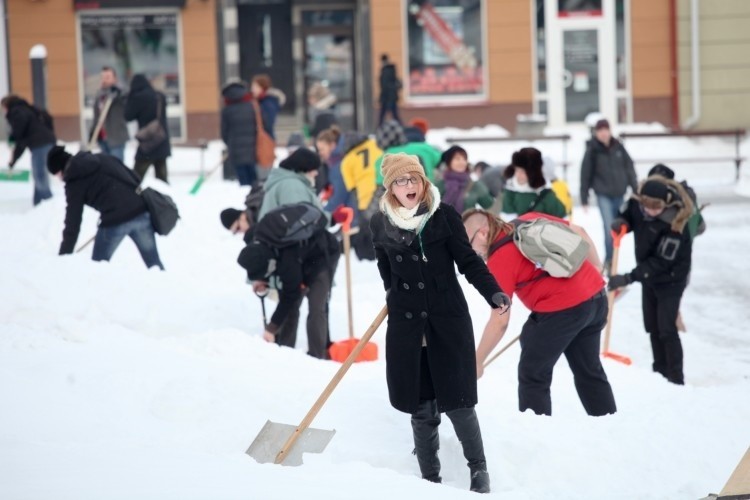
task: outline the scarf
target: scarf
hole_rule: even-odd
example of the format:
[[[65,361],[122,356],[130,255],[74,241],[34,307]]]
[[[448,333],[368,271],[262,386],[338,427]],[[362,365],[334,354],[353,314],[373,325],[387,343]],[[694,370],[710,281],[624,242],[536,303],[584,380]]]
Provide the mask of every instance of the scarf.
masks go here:
[[[460,213],[462,213],[464,209],[464,192],[470,180],[470,174],[468,171],[464,172],[456,172],[448,169],[443,176],[445,194],[444,192],[443,201],[452,206]]]
[[[434,200],[433,207],[428,207],[423,202],[411,209],[408,209],[402,206],[392,207],[386,200],[386,196],[382,196],[380,202],[381,210],[388,218],[393,225],[403,230],[415,232],[419,232],[423,228],[427,221],[435,212],[439,206],[440,202],[440,195],[438,190],[433,184],[430,187]]]

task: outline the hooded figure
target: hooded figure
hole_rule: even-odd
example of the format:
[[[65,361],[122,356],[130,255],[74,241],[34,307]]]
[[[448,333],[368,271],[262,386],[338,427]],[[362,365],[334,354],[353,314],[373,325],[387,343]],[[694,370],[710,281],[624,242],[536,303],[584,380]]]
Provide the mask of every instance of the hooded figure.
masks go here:
[[[254,108],[251,103],[252,97],[244,82],[233,82],[226,85],[222,91],[224,103],[221,113],[221,138],[227,146],[228,154],[228,160],[236,172],[240,185],[252,186],[256,179],[256,120]]]
[[[155,90],[143,74],[133,75],[124,113],[125,120],[129,121],[136,120],[140,130],[158,117],[165,134],[164,140],[147,153],[139,146],[135,156],[135,164],[133,168],[142,179],[150,166],[154,165],[156,177],[168,183],[166,160],[171,154],[169,130],[166,113],[167,109],[165,95]]]

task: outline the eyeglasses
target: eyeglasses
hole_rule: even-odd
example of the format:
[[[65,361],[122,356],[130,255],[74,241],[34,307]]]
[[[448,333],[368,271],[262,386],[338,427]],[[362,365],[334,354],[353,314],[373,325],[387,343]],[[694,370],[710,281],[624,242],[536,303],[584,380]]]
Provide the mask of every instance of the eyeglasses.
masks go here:
[[[393,185],[394,184],[401,187],[407,186],[408,184],[417,185],[421,184],[422,182],[421,178],[417,177],[400,177],[393,181]]]

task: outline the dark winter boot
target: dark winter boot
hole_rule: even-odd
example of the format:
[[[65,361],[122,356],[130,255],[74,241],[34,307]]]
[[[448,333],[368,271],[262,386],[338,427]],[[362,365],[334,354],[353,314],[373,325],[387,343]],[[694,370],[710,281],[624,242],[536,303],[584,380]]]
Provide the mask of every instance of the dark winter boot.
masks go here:
[[[457,436],[462,445],[464,455],[467,460],[471,475],[470,490],[475,492],[484,493],[490,493],[490,479],[487,470],[480,428],[474,407],[453,410],[446,412],[453,424]]]
[[[436,399],[421,401],[420,402],[417,412],[413,414],[411,418],[415,447],[414,453],[416,454],[423,479],[440,484],[442,480],[440,476],[440,462],[438,457],[439,443],[438,427],[441,421],[439,412],[437,410]]]
[[[683,364],[683,352],[680,339],[679,337],[663,342],[666,358],[666,376],[669,382],[679,385],[684,385]]]
[[[650,333],[650,338],[654,363],[653,361],[652,367],[653,371],[662,375],[666,378],[667,377],[666,370],[666,357],[663,343],[659,338],[658,333]]]

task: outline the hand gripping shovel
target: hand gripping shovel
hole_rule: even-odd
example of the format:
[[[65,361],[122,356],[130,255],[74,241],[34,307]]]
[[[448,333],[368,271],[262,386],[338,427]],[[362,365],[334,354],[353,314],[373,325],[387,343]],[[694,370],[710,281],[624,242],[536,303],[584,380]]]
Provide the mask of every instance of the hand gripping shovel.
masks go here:
[[[351,223],[353,219],[353,209],[349,207],[342,208],[346,213],[346,219],[342,224],[342,231],[343,235],[346,275],[347,301],[349,339],[332,343],[329,349],[329,354],[332,360],[342,363],[358,344],[358,340],[354,338],[352,299],[351,268],[350,258],[351,240]],[[355,360],[355,362],[377,360],[378,354],[378,349],[376,344],[372,343],[367,343],[362,349],[360,354]]]
[[[611,334],[613,311],[617,290],[608,291],[608,314],[602,352],[603,357],[612,359],[626,365],[632,364],[632,360],[626,356],[609,351],[609,346]],[[612,232],[614,250],[611,265],[610,276],[616,275],[617,270],[621,239],[626,233],[626,228],[622,226],[619,233]]]
[[[355,359],[378,328],[387,315],[387,308],[385,305],[347,358],[298,426],[284,424],[267,421],[246,452],[259,463],[271,463],[296,466],[302,464],[302,454],[306,452],[315,453],[321,453],[335,434],[335,430],[328,431],[309,427],[315,417],[353,363]]]

